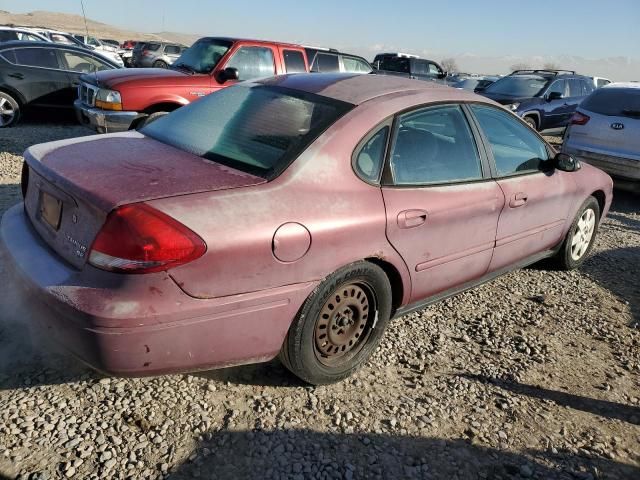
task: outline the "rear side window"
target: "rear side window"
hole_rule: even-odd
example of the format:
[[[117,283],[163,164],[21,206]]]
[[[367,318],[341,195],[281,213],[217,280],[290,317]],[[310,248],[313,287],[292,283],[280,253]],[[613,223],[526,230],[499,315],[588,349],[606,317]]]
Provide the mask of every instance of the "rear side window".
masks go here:
[[[482,178],[481,161],[472,134],[465,117],[459,106],[445,106],[428,108],[402,115],[398,122],[391,157],[391,167],[395,184],[402,185],[423,185],[477,180]]]
[[[583,83],[582,80],[578,79],[570,79],[569,81],[568,79],[569,89],[569,97],[577,97],[585,95],[583,87]]]
[[[335,72],[339,72],[340,69],[339,64],[339,60],[338,56],[334,54],[318,53],[315,58],[312,70],[315,72],[328,73]]]
[[[242,47],[235,52],[227,64],[226,68],[237,68],[240,81],[275,75],[275,69],[273,52],[270,48],[262,47],[250,47]]]
[[[37,67],[58,69],[59,66],[55,51],[47,48],[22,48],[14,50],[17,64],[28,66]]]
[[[365,60],[355,57],[343,56],[343,64],[345,72],[354,73],[370,73],[372,70],[371,66]]]
[[[165,48],[165,53],[170,54],[179,54],[181,49],[180,48],[179,46],[171,45],[166,45]]]
[[[636,118],[640,117],[640,88],[612,88],[609,87],[596,90],[580,104],[580,108],[592,112],[609,116],[627,116]]]
[[[299,51],[291,50],[284,50],[283,52],[285,67],[287,73],[302,73],[306,72],[306,68],[303,54]]]
[[[13,64],[14,64],[18,63],[16,61],[15,50],[11,49],[9,50],[5,50],[0,53],[0,54],[4,59]]]
[[[156,51],[160,48],[160,44],[158,43],[148,43],[144,45],[143,49],[146,50],[152,51]]]
[[[379,130],[370,138],[366,142],[361,148],[356,157],[355,167],[359,175],[364,179],[371,182],[375,182],[379,181],[381,169],[383,164],[387,137],[389,132],[389,126],[385,126]]]
[[[159,141],[233,168],[267,178],[273,178],[286,168],[316,137],[354,106],[312,94],[267,85],[248,83],[238,83],[181,108],[143,128],[143,133]]]
[[[539,171],[543,170],[543,164],[549,157],[544,143],[527,127],[517,120],[513,114],[495,108],[478,105],[470,105],[482,129],[490,144],[498,174],[502,176]]]
[[[402,57],[390,57],[383,59],[380,63],[380,69],[390,71],[400,72],[405,73],[410,73],[410,59]]]
[[[0,42],[9,41],[18,39],[16,31],[0,30]]]

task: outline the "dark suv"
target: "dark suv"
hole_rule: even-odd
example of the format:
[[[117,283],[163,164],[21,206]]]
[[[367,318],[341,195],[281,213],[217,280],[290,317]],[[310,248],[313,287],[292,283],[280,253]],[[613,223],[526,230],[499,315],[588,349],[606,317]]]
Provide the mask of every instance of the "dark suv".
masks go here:
[[[379,74],[399,76],[415,79],[443,83],[447,74],[439,64],[434,61],[426,59],[412,57],[398,56],[386,56],[381,59],[377,55],[376,66],[378,67],[375,73]]]
[[[533,128],[538,131],[555,128],[565,127],[581,101],[594,90],[593,80],[589,77],[577,74],[573,71],[565,70],[542,70],[518,70],[498,80],[479,93],[504,105],[517,115],[521,117]]]

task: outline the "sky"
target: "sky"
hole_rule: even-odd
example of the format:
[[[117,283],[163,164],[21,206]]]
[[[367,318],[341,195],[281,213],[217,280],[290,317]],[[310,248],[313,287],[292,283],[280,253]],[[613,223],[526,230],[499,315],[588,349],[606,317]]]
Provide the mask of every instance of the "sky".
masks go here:
[[[422,54],[491,57],[542,57],[575,56],[594,59],[613,57],[628,57],[640,61],[640,0],[618,0],[613,3],[600,0],[542,0],[532,1],[510,0],[437,0],[349,1],[325,0],[318,2],[300,0],[260,1],[233,0],[229,1],[171,0],[84,0],[86,13],[89,18],[116,26],[139,31],[152,32],[167,31],[251,37],[357,49],[369,52],[394,49]],[[0,9],[16,13],[44,10],[81,14],[80,0],[0,0]]]

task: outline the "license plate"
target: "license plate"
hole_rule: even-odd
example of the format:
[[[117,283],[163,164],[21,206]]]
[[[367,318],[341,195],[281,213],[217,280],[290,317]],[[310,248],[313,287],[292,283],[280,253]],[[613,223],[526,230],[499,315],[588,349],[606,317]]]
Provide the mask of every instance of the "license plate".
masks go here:
[[[55,230],[59,230],[62,210],[62,201],[51,195],[45,192],[41,192],[40,201],[40,210],[41,218],[51,227]]]

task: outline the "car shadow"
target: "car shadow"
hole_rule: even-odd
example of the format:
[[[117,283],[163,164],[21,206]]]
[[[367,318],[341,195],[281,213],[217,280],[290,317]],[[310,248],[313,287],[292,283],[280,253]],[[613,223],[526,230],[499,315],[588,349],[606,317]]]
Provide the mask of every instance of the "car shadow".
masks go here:
[[[481,375],[463,373],[457,375],[466,379],[486,384],[490,384],[499,388],[513,393],[530,397],[542,400],[550,400],[560,406],[567,407],[607,418],[614,419],[636,425],[640,425],[640,407],[636,407],[609,401],[595,399],[536,386],[528,385],[513,381],[508,381]]]
[[[228,382],[232,384],[292,388],[308,387],[310,385],[300,380],[288,371],[277,358],[265,363],[252,364],[213,370],[207,370],[191,374],[207,380],[211,380],[219,382]]]
[[[570,478],[637,479],[640,474],[639,468],[602,457],[587,458],[560,450],[536,450],[531,448],[521,454],[477,444],[462,438],[445,439],[441,438],[367,433],[326,433],[303,429],[236,431],[225,430],[209,433],[185,461],[170,471],[166,479],[175,480],[198,478],[241,479],[283,478],[290,479],[325,478],[354,479],[368,478],[391,479],[508,479],[513,478],[566,479]]]

